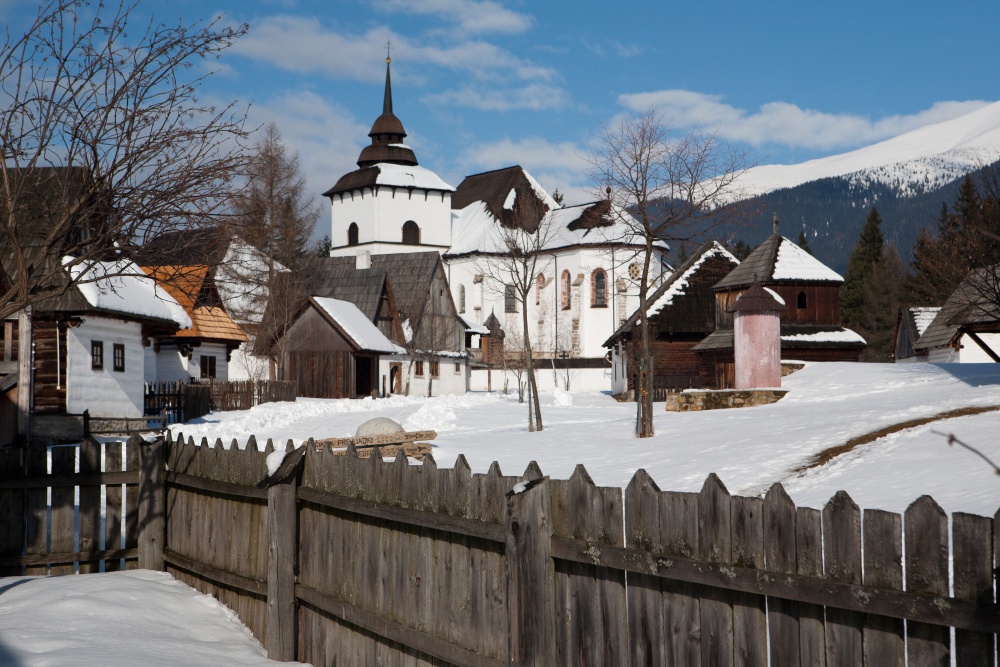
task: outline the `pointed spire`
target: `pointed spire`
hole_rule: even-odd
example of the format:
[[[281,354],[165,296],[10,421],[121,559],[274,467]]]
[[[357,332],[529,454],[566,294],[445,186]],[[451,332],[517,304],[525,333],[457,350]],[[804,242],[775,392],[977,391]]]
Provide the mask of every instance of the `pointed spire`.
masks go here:
[[[391,58],[387,55],[386,60],[386,75],[384,96],[383,109],[383,114],[392,114],[393,112],[392,104],[391,85],[390,68]],[[387,53],[390,47],[390,43],[387,43]]]

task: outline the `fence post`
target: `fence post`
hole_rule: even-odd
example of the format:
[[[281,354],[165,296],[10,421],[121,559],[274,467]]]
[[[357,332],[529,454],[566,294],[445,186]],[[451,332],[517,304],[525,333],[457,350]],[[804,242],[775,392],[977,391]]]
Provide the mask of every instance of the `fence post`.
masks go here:
[[[267,628],[265,646],[269,660],[292,661],[296,658],[296,638],[295,574],[297,567],[297,538],[298,518],[296,502],[297,483],[308,447],[303,446],[291,451],[286,450],[285,458],[275,473],[261,482],[259,486],[267,488],[267,507],[269,540],[267,594]]]
[[[138,435],[131,436],[139,441],[140,467],[139,502],[139,532],[138,543],[140,568],[161,571],[165,570],[163,554],[165,538],[165,492],[164,477],[166,454],[165,438],[159,436],[152,442],[143,441]]]
[[[555,663],[555,615],[554,568],[551,556],[551,538],[550,495],[547,487],[543,486],[548,476],[517,484],[506,496],[507,501],[504,522],[505,534],[509,653],[508,665],[544,667]]]

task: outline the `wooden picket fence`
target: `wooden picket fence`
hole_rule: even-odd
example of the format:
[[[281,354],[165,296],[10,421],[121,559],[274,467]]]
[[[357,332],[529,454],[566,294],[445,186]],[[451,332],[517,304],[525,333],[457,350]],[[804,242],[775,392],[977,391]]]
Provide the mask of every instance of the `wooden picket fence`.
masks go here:
[[[185,422],[202,416],[213,410],[222,411],[245,410],[264,403],[296,400],[296,386],[294,382],[265,380],[227,381],[183,381],[147,383],[145,389],[145,415],[165,414],[169,423]]]
[[[858,508],[845,492],[838,492],[822,510],[797,508],[779,484],[763,498],[732,497],[713,474],[698,493],[663,492],[641,469],[626,489],[597,487],[581,465],[568,480],[550,480],[533,464],[520,476],[504,476],[495,462],[486,474],[473,474],[462,456],[453,468],[439,469],[430,455],[417,467],[399,456],[392,462],[339,454],[313,442],[287,453],[278,472],[268,477],[265,458],[275,447],[201,442],[178,440],[141,444],[135,439],[107,459],[126,471],[92,472],[96,443],[80,448],[80,474],[70,474],[69,456],[53,452],[51,474],[30,465],[26,477],[0,454],[0,564],[8,574],[24,571],[61,573],[138,557],[138,565],[165,570],[232,608],[275,659],[327,664],[484,665],[862,665],[927,664],[996,665],[1000,612],[993,592],[1000,550],[995,518],[956,513],[951,520],[929,496],[916,500],[903,515]],[[124,549],[83,521],[99,483],[110,493],[125,484],[124,499],[109,495],[108,516],[120,506],[126,523]],[[80,530],[74,537],[71,513],[74,486],[80,488]],[[52,489],[51,520],[44,504],[46,487]]]

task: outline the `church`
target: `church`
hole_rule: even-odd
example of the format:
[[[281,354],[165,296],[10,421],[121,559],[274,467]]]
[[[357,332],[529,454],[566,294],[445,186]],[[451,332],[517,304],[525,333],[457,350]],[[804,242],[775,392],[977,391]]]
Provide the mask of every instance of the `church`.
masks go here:
[[[630,215],[605,200],[564,207],[519,165],[468,176],[456,188],[419,164],[400,119],[393,112],[390,61],[387,57],[383,108],[368,134],[372,142],[359,153],[357,169],[341,176],[324,195],[330,200],[332,255],[342,265],[352,257],[358,270],[372,267],[372,263],[405,264],[404,255],[437,253],[445,281],[428,285],[426,300],[438,323],[435,327],[422,326],[422,309],[413,309],[402,328],[453,367],[465,381],[438,385],[442,393],[515,387],[523,354],[523,309],[526,309],[539,389],[609,390],[613,371],[602,344],[638,306],[636,278],[644,249],[641,237],[634,234]],[[523,300],[503,276],[508,253],[503,241],[504,229],[519,228],[537,241],[531,291]],[[652,264],[654,285],[671,270],[665,260],[667,244],[657,244]],[[487,337],[493,350],[502,340],[502,354],[483,354]],[[407,281],[406,275],[395,275],[393,289]],[[459,335],[443,324],[452,316]]]

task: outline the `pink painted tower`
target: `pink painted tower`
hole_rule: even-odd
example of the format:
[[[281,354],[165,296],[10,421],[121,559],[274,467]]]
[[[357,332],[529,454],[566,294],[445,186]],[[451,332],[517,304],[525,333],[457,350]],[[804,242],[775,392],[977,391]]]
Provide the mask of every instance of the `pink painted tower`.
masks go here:
[[[763,287],[755,280],[751,287],[740,296],[732,308],[734,325],[735,389],[744,389],[781,387],[780,311],[786,310],[786,306],[775,293]]]

